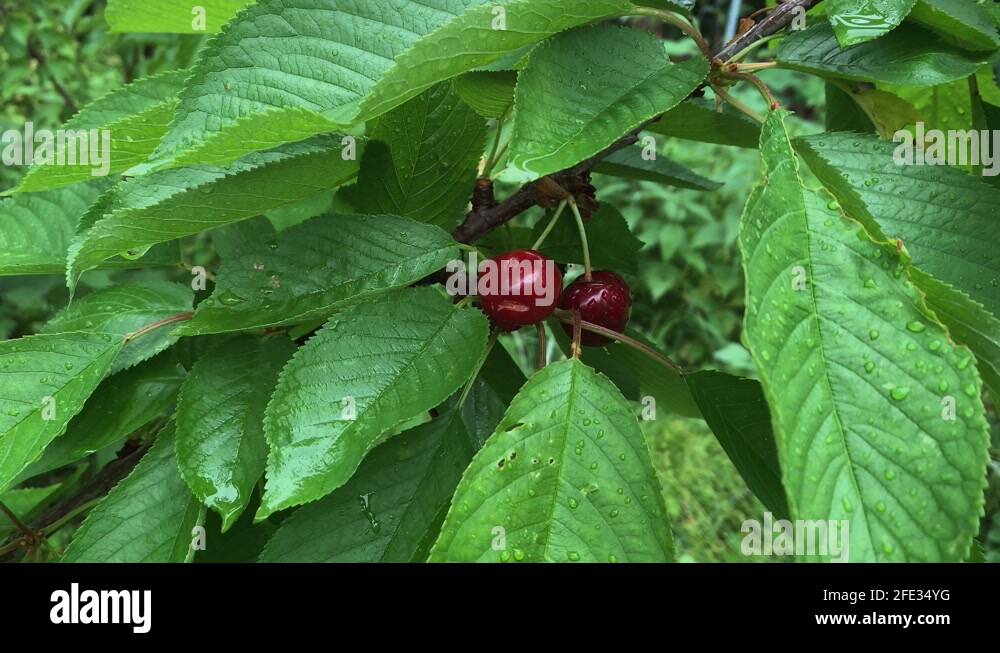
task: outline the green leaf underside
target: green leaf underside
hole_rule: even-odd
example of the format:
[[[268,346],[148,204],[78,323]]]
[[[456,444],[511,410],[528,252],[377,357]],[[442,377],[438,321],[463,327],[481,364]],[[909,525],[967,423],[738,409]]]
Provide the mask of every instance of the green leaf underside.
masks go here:
[[[566,29],[629,13],[632,5],[624,0],[596,0],[567,7],[561,0],[516,0],[502,3],[506,12],[506,29],[494,29],[494,3],[481,0],[436,0],[388,4],[353,0],[262,0],[231,22],[205,50],[182,96],[177,118],[154,157],[156,166],[175,166],[201,162],[223,163],[257,151],[376,118],[439,82],[484,65]]]
[[[702,414],[725,451],[751,490],[776,517],[787,519],[789,514],[783,486],[769,410],[760,384],[756,381],[736,377],[716,371],[702,371],[684,376],[688,387]]]
[[[674,552],[662,495],[635,414],[615,385],[575,358],[548,366],[533,376],[519,393],[496,430],[465,471],[429,560],[434,561],[594,561],[671,561]]]
[[[104,14],[112,32],[168,33],[189,34],[217,33],[226,22],[247,6],[253,4],[254,0],[200,0],[196,5],[187,0],[157,0],[153,2],[146,0],[110,0]],[[200,22],[201,14],[195,11],[195,6],[204,9],[204,23]]]
[[[27,469],[21,478],[28,478],[77,461],[116,443],[165,414],[172,405],[184,379],[184,373],[171,352],[166,352],[134,367],[105,379],[88,400],[81,411],[69,423],[64,434],[55,439],[45,450],[41,458]]]
[[[181,90],[189,71],[179,69],[139,80],[114,91],[83,108],[79,113],[60,128],[77,132],[84,130],[106,130],[110,135],[110,163],[107,174],[117,174],[145,161],[155,149],[173,117]],[[30,169],[16,190],[20,192],[36,192],[69,185],[93,178],[94,165],[90,162],[88,149],[88,165],[57,165],[35,166]],[[68,162],[72,150],[67,147],[63,155]],[[101,139],[99,153],[108,156]],[[75,141],[67,140],[68,146]],[[74,153],[77,161],[82,160]]]
[[[935,35],[918,26],[905,24],[876,40],[841,49],[830,25],[824,24],[794,33],[784,39],[777,53],[777,60],[787,67],[819,75],[859,81],[916,86],[932,86],[965,78],[974,73],[986,60],[985,56],[968,52],[941,42]]]
[[[656,153],[652,159],[643,158],[644,145],[617,151],[604,159],[594,168],[594,172],[630,179],[649,181],[677,187],[698,190],[715,190],[722,186],[722,183],[708,179],[681,165]]]
[[[760,126],[747,117],[728,106],[718,112],[711,102],[702,98],[692,98],[684,101],[666,113],[661,119],[647,127],[647,131],[683,139],[753,149],[758,147],[760,131]]]
[[[191,310],[193,293],[189,287],[165,281],[148,282],[113,286],[75,300],[41,328],[40,332],[49,334],[79,331],[94,331],[114,334],[122,337],[174,315]],[[125,345],[112,367],[112,373],[128,368],[153,356],[169,347],[178,340],[167,327],[152,331]]]
[[[319,216],[276,235],[256,221],[233,226],[227,237],[216,242],[222,261],[213,295],[198,306],[193,320],[177,329],[177,334],[194,335],[252,329],[301,323],[325,318],[341,308],[369,299],[378,294],[412,284],[444,267],[459,255],[458,249],[451,237],[440,228],[393,216],[331,216]]]
[[[266,211],[296,202],[320,192],[337,187],[357,174],[357,162],[343,159],[340,138],[320,137],[307,142],[294,144],[269,152],[253,154],[225,168],[202,166],[164,172],[125,181],[112,188],[85,219],[85,224],[92,220],[92,226],[75,239],[70,249],[67,277],[71,289],[82,273],[114,255],[129,251],[140,251],[155,244],[169,241],[256,216]]]
[[[62,562],[189,562],[193,557],[192,530],[204,522],[205,510],[191,493],[181,477],[175,459],[174,430],[171,424],[162,431],[151,448],[129,475],[116,486],[90,513],[77,532],[62,558]]]
[[[70,333],[55,335],[38,335],[0,342],[0,459],[0,492],[5,491],[24,469],[38,458],[49,443],[64,431],[68,422],[82,408],[84,403],[105,376],[122,345],[122,340],[109,334]]]
[[[873,242],[858,224],[848,219],[818,192],[804,188],[783,122],[784,112],[771,113],[760,141],[766,181],[750,195],[741,225],[740,242],[747,281],[747,307],[744,336],[759,370],[772,415],[784,482],[792,514],[797,519],[847,520],[850,524],[849,560],[856,561],[961,561],[968,551],[982,508],[987,436],[980,395],[981,383],[968,351],[953,344],[909,280],[909,261],[890,244]],[[954,401],[954,420],[944,411]]]
[[[1000,37],[995,23],[987,10],[987,6],[979,4],[976,0],[918,0],[910,16],[912,20],[922,24],[939,33],[952,37],[964,47],[974,50],[994,50],[1000,47]]]
[[[449,84],[440,84],[382,116],[370,134],[373,141],[366,146],[357,184],[344,192],[346,197],[359,213],[399,215],[450,229],[456,227],[466,214],[470,189],[474,182],[486,135],[485,120],[460,100]]]
[[[600,152],[633,129],[677,105],[704,80],[709,68],[706,60],[699,56],[677,64],[671,63],[658,39],[638,30],[608,26],[594,26],[558,35],[535,49],[527,66],[520,75],[517,87],[509,165],[512,177],[528,181],[564,169]]]
[[[514,71],[504,70],[495,72],[487,71],[473,71],[457,77],[452,80],[454,89],[466,104],[483,117],[497,119],[503,116],[513,104],[517,75]]]
[[[176,440],[177,458],[181,473],[193,493],[205,506],[218,512],[223,520],[222,531],[227,531],[246,509],[256,483],[262,476],[267,456],[267,446],[263,431],[263,413],[282,367],[295,351],[295,344],[283,336],[260,340],[247,336],[238,336],[224,342],[197,361],[184,384],[178,402],[176,418]]]
[[[449,299],[432,287],[397,291],[334,316],[285,366],[265,415],[264,426],[270,450],[267,465],[267,482],[257,521],[279,510],[319,499],[347,482],[362,460],[390,429],[438,405],[467,380],[484,352],[489,327],[485,316],[480,311],[456,309]]]
[[[323,499],[299,509],[288,518],[267,545],[261,557],[261,562],[401,562],[422,561],[437,534],[442,519],[461,476],[472,457],[473,451],[461,419],[452,411],[432,421],[394,437],[370,452],[349,482]]]
[[[627,222],[620,212],[609,204],[602,204],[598,210],[585,224],[589,244],[601,243],[599,247],[592,246],[591,256],[594,269],[604,269],[630,274],[636,274],[638,253],[643,244],[630,230]],[[542,253],[559,263],[583,264],[579,229],[568,209],[563,214],[544,242],[540,249]],[[549,219],[542,219],[536,227],[533,234],[536,239],[548,224]]]
[[[896,145],[868,136],[841,132],[797,139],[796,145],[812,171],[853,217],[863,222],[870,232],[901,240],[919,269],[964,292],[996,315],[1000,315],[1000,259],[996,255],[1000,242],[997,236],[996,208],[1000,203],[1000,191],[978,178],[947,166],[896,165],[893,155]]]
[[[912,9],[917,0],[829,0],[827,11],[830,23],[840,45],[844,48],[881,37],[898,26]]]

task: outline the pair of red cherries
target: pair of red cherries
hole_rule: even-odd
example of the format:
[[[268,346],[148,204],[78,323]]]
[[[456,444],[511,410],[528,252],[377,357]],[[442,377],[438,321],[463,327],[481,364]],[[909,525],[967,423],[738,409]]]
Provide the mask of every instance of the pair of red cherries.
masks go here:
[[[559,270],[551,260],[534,250],[516,250],[499,255],[491,260],[502,270],[507,266],[513,271],[512,281],[504,291],[480,295],[481,307],[494,325],[504,331],[513,331],[521,327],[541,322],[549,317],[557,308],[580,312],[581,320],[621,333],[629,320],[632,301],[630,288],[620,276],[610,271],[593,272],[590,280],[579,279],[563,291],[563,279]],[[590,346],[603,346],[612,342],[609,338],[583,330],[580,343]],[[573,327],[563,322],[563,329],[572,337]]]

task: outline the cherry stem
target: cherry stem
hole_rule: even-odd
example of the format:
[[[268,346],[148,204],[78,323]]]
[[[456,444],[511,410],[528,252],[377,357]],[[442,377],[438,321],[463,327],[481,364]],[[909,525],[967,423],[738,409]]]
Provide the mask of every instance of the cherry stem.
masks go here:
[[[571,195],[567,200],[576,220],[578,228],[582,246],[584,262],[584,279],[588,282],[592,280],[592,274],[590,253],[587,235],[584,222],[574,198]]]
[[[707,56],[710,52],[709,45],[696,26],[692,23],[669,11],[660,10],[653,8],[643,7],[636,10],[636,15],[642,15],[656,18],[667,24],[676,27],[695,41],[703,53]]]
[[[752,43],[729,59],[726,63],[733,63],[738,62],[745,58],[750,52],[775,39],[785,36],[785,33],[778,33],[763,38]]]
[[[666,356],[638,340],[621,333],[580,319],[579,328],[610,338],[639,351],[664,366],[669,368],[682,377],[685,373],[682,367]],[[577,321],[579,317],[579,312],[557,309],[554,314],[561,321],[574,326],[574,340],[576,335]]]
[[[497,342],[499,334],[499,330],[494,328],[491,333],[487,346],[472,375],[463,390],[458,401],[457,408],[460,412],[476,380],[493,348]]]
[[[539,322],[536,327],[538,342],[538,369],[540,370],[547,366],[547,346],[546,333],[544,323]]]
[[[130,342],[151,332],[168,325],[177,323],[187,321],[193,318],[193,312],[186,312],[168,317],[126,335],[124,338],[125,345]]]
[[[712,84],[712,88],[716,95],[735,108],[748,116],[758,123],[764,123],[764,117],[754,111],[731,95],[720,86]]]
[[[725,75],[740,80],[749,82],[755,86],[767,103],[770,110],[780,108],[780,104],[771,92],[769,88],[755,75],[751,74],[736,72],[726,72]]]
[[[583,322],[581,314],[579,311],[572,311],[573,338],[571,352],[572,359],[580,359],[582,352],[582,340]]]
[[[540,236],[530,249],[537,251],[554,228],[559,218],[567,205],[567,201],[563,200],[558,206],[554,215]]]
[[[503,128],[509,109],[509,108],[497,119],[496,130],[496,134],[489,157],[486,161],[482,173],[489,176],[499,161],[506,148],[506,144],[501,148],[501,143]]]

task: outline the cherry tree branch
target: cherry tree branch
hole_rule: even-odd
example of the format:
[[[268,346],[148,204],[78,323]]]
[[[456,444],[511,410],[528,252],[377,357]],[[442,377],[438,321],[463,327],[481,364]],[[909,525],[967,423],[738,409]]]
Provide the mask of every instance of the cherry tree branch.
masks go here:
[[[817,4],[822,0],[788,0],[776,6],[769,15],[746,32],[734,39],[720,50],[713,60],[717,62],[726,62],[749,46],[756,42],[772,35],[784,28],[802,11],[807,11]]]
[[[538,204],[542,197],[539,186],[555,184],[559,187],[566,187],[568,182],[589,173],[605,158],[638,142],[640,132],[662,116],[658,116],[630,133],[601,152],[573,166],[544,178],[524,185],[506,200],[497,203],[490,195],[490,201],[473,201],[473,207],[462,224],[452,233],[455,240],[464,244],[474,243],[492,231]],[[764,19],[722,48],[712,59],[716,68],[756,42],[769,38],[785,27],[798,15],[800,10],[808,10],[822,0],[788,0],[780,4]]]

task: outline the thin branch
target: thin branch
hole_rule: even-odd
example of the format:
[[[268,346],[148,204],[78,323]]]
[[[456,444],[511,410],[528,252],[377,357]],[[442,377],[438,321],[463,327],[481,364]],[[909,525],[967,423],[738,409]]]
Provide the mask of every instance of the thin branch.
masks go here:
[[[784,28],[797,16],[800,11],[807,11],[822,0],[788,0],[774,8],[772,13],[745,33],[735,38],[728,44],[715,56],[714,61],[725,63],[752,44],[774,34]]]
[[[24,536],[29,539],[35,539],[35,532],[33,531],[18,518],[4,503],[0,502],[0,512],[3,512],[7,517]]]

